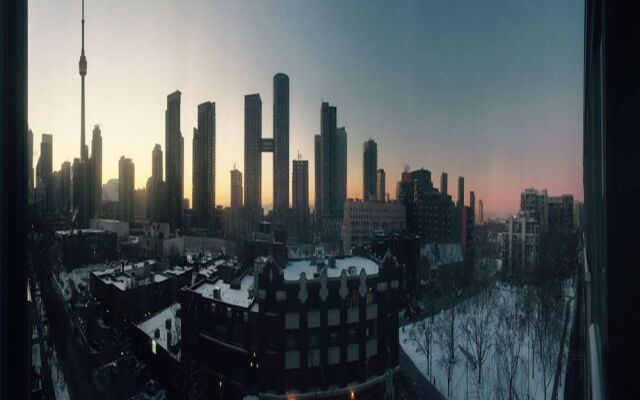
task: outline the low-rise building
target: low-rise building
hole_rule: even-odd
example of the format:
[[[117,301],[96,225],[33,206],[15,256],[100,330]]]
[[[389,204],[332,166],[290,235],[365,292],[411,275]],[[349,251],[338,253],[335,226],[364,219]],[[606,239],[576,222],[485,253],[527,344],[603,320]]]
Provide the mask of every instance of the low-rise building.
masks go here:
[[[67,230],[59,230],[55,232],[55,238],[62,262],[63,266],[67,269],[72,269],[84,265],[99,263],[116,259],[118,254],[117,237],[116,233],[107,231],[100,229],[71,229]]]
[[[146,261],[133,264],[128,264],[91,272],[89,283],[92,303],[96,310],[102,313],[107,321],[119,325],[137,321],[154,313],[176,301],[176,294],[179,289],[191,283],[191,277],[194,272],[193,267],[176,267],[162,270],[159,264],[154,260],[146,260]]]

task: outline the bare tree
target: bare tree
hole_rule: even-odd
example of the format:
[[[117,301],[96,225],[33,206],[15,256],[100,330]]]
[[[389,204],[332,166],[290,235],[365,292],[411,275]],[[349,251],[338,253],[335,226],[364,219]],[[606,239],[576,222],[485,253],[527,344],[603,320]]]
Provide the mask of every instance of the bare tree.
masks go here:
[[[464,320],[463,331],[467,345],[465,353],[477,370],[477,382],[479,389],[482,385],[482,370],[492,344],[495,318],[495,290],[491,287],[477,296],[468,303],[469,308]]]
[[[511,302],[508,298],[501,296],[498,308],[499,317],[499,325],[495,335],[496,349],[496,353],[498,360],[499,368],[504,374],[498,374],[499,378],[503,377],[506,383],[500,387],[504,398],[512,400],[517,397],[516,393],[517,375],[522,357],[521,353],[523,348],[525,339],[523,329],[521,329],[521,321],[523,320],[522,309],[518,301]]]
[[[558,337],[562,313],[561,301],[554,295],[553,286],[547,281],[541,281],[535,289],[534,304],[534,312],[533,325],[538,356],[542,367],[544,399],[546,400],[547,396],[547,390],[552,379],[552,369],[557,355],[559,342]]]
[[[442,353],[440,360],[440,365],[445,368],[447,376],[447,395],[450,396],[450,386],[454,369],[456,362],[457,348],[456,344],[457,340],[455,327],[456,323],[456,306],[455,306],[443,312],[437,320],[436,330],[437,334],[437,341]]]
[[[416,345],[419,351],[421,351],[425,356],[427,360],[427,374],[429,377],[431,373],[432,347],[434,340],[434,318],[432,315],[431,317],[419,322],[412,330],[410,333],[410,338]]]

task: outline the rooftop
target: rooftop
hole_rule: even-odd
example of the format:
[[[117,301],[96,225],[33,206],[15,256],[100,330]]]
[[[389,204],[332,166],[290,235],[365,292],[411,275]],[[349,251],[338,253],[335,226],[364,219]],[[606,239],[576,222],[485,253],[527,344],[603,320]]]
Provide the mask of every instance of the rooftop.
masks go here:
[[[356,276],[360,274],[360,271],[364,269],[366,275],[374,275],[379,273],[379,265],[374,261],[367,258],[355,256],[341,258],[335,258],[335,267],[327,266],[327,278],[339,278],[343,270],[347,272],[348,276]],[[295,260],[288,262],[284,270],[284,277],[286,281],[298,281],[304,272],[307,279],[314,279],[314,274],[318,272],[317,265],[313,265],[311,259]],[[324,262],[328,264],[328,259]]]
[[[229,283],[225,283],[222,279],[218,279],[212,282],[205,281],[191,290],[206,298],[212,299],[216,298],[214,292],[219,289],[219,301],[236,306],[246,308],[250,307],[253,301],[253,297],[252,293],[254,280],[252,275],[248,274],[242,278],[240,285],[240,289],[233,289]]]
[[[175,339],[180,337],[179,324],[175,323],[181,319],[177,316],[180,309],[180,304],[176,302],[164,309],[135,325],[150,338],[156,342],[156,344],[168,351],[167,340],[168,336],[166,326],[166,321],[170,319],[172,341],[175,345]],[[159,332],[159,338],[154,336],[157,329]]]

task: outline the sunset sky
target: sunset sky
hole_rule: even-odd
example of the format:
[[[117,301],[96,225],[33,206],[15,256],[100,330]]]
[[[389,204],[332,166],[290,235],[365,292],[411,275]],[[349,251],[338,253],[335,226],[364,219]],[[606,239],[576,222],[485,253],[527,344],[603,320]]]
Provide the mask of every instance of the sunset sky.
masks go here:
[[[143,187],[151,173],[151,155],[155,142],[164,147],[166,96],[178,88],[182,93],[182,132],[185,142],[185,197],[191,197],[192,141],[198,103],[210,101],[216,102],[216,204],[229,204],[229,172],[235,163],[243,171],[243,96],[259,92],[263,103],[263,137],[272,137],[272,77],[279,71],[290,76],[290,158],[295,159],[298,151],[310,164],[310,202],[314,199],[313,136],[319,132],[321,101],[337,106],[339,126],[346,126],[348,137],[348,196],[362,197],[362,143],[370,137],[378,142],[378,167],[387,170],[387,191],[395,198],[395,185],[404,166],[430,169],[436,187],[442,170],[449,173],[449,192],[455,194],[458,176],[465,176],[466,201],[470,189],[485,203],[485,215],[496,216],[516,211],[521,190],[531,186],[548,189],[550,194],[571,193],[582,200],[583,2],[579,0],[495,1],[460,0],[394,1],[244,1],[86,0],[85,48],[88,64],[86,83],[87,144],[94,124],[101,124],[103,140],[103,182],[118,176],[118,160],[122,154],[134,160],[136,187]],[[80,77],[77,70],[81,44],[81,0],[33,0],[29,2],[29,123],[34,133],[34,167],[37,160],[42,132],[54,134],[54,171],[64,162],[80,155]],[[270,209],[272,194],[272,154],[263,155],[263,206]]]

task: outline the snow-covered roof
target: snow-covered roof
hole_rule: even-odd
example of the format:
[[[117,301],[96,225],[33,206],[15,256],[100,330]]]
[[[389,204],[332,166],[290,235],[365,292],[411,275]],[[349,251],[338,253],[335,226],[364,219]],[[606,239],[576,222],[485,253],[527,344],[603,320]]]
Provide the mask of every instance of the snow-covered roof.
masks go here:
[[[176,316],[180,307],[180,303],[176,302],[137,324],[136,326],[150,338],[156,342],[156,345],[160,346],[166,350],[168,350],[166,322],[167,320],[171,320],[171,330],[172,342],[175,343],[175,341],[179,336],[178,325],[175,321],[180,319]],[[155,332],[157,328],[159,331],[159,337],[155,338]]]
[[[213,282],[206,281],[192,289],[195,292],[206,298],[214,299],[214,290],[219,289],[220,291],[220,301],[231,305],[247,308],[250,307],[253,301],[252,293],[254,280],[252,275],[247,274],[241,280],[239,289],[232,289],[229,283],[225,283],[221,278]]]
[[[355,269],[355,275],[359,275],[361,270],[364,269],[366,275],[374,275],[379,273],[379,267],[377,263],[365,257],[351,256],[352,257],[338,258],[335,259],[335,267],[327,267],[327,278],[339,278],[344,269],[349,275],[350,267],[356,268]],[[295,260],[288,262],[284,270],[284,279],[287,281],[298,281],[303,271],[308,280],[314,279],[314,274],[318,272],[317,266],[312,264],[309,258],[304,260]],[[326,259],[324,263],[328,264],[330,260]],[[353,273],[354,269],[350,269]]]

